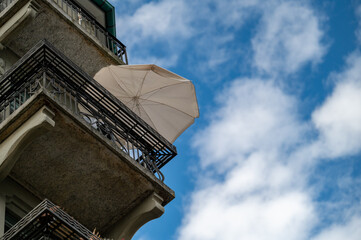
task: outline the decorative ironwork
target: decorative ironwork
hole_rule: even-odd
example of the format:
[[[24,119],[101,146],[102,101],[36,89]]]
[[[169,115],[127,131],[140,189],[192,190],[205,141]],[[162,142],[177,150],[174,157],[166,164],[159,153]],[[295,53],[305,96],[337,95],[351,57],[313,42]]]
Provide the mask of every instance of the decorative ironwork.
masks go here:
[[[126,50],[126,46],[110,33],[89,13],[83,8],[75,1],[71,0],[47,0],[52,1],[56,3],[61,8],[62,12],[70,17],[77,22],[77,24],[83,28],[87,32],[98,39],[101,42],[115,55],[119,58],[126,64],[128,64],[127,54]]]
[[[178,154],[175,147],[98,83],[74,64],[44,39],[34,47],[9,70],[5,74],[0,80],[0,123],[22,105],[25,101],[38,92],[42,91],[48,94],[56,101],[67,109],[80,116],[90,125],[108,139],[113,141],[114,145],[120,149],[140,164],[147,168],[162,180],[164,180],[164,175],[158,170]]]
[[[78,240],[82,239],[95,240],[102,240],[98,234],[93,233],[60,208],[47,199],[45,199],[17,223],[6,232],[0,239],[1,240],[9,240],[14,239],[18,240],[43,239],[57,239],[61,240],[70,239]]]
[[[79,4],[72,0],[46,0],[49,2],[53,2],[59,6],[59,10],[65,15],[67,15],[77,23],[83,30],[99,40],[100,42],[116,56],[121,59],[123,63],[128,64],[128,60],[127,55],[126,46],[114,36],[110,33],[89,13],[83,8]],[[0,0],[0,13],[12,4],[16,0]]]

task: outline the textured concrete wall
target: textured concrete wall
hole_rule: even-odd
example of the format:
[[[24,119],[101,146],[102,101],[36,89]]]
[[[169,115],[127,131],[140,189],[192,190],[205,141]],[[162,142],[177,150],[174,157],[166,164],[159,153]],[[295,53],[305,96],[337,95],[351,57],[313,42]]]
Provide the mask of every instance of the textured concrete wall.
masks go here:
[[[4,49],[0,50],[0,77],[1,75],[1,74],[10,69],[11,66],[16,63],[17,60],[19,60],[19,57],[14,53],[11,50],[7,49]]]
[[[35,18],[28,18],[22,23],[3,40],[3,45],[11,50],[19,56],[22,56],[38,42],[43,39],[46,39],[69,58],[77,65],[90,75],[93,76],[101,68],[113,64],[121,64],[121,61],[114,56],[109,50],[101,48],[97,43],[101,44],[97,39],[92,37],[84,32],[77,22],[77,19],[72,19],[56,10],[59,7],[50,4],[46,1],[39,0],[40,6],[39,10]]]

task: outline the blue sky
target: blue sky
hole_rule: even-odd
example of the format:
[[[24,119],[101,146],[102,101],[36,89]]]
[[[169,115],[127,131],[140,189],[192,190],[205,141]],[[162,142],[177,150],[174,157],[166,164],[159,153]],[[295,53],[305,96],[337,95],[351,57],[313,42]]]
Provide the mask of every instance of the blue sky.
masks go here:
[[[166,177],[165,183],[176,191],[176,199],[166,206],[166,212],[162,217],[147,224],[134,236],[135,240],[233,240],[237,239],[258,240],[288,239],[293,240],[361,240],[361,83],[361,1],[351,0],[338,1],[244,0],[205,0],[201,1],[183,0],[174,1],[112,0],[117,12],[117,36],[127,47],[130,64],[154,63],[193,81],[196,88],[201,117],[175,143],[180,154],[162,169]]]

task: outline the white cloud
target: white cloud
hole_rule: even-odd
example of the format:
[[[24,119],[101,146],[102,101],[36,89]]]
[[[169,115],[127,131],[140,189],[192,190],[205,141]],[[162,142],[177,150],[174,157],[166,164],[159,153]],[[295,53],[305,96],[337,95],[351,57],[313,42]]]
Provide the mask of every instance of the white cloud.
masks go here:
[[[188,2],[192,7],[195,21],[199,20],[208,21],[209,25],[205,27],[208,28],[219,25],[229,28],[237,29],[243,26],[248,17],[258,12],[262,6],[264,2],[257,0],[232,0],[224,1],[210,0],[206,0],[202,2],[195,2],[189,0]],[[199,15],[195,15],[200,11],[202,13]]]
[[[225,239],[269,240],[276,239],[310,239],[321,214],[314,198],[312,186],[308,185],[309,175],[320,158],[332,158],[355,154],[361,150],[361,73],[361,57],[356,54],[348,59],[349,65],[344,72],[336,76],[336,87],[328,99],[315,110],[310,122],[301,122],[297,115],[297,100],[283,91],[272,81],[259,78],[237,80],[220,95],[219,102],[220,107],[215,113],[208,127],[197,133],[195,145],[200,157],[200,170],[197,188],[192,194],[182,225],[179,229],[178,239]],[[301,1],[276,0],[267,2],[254,0],[206,1],[178,1],[163,0],[155,2],[145,2],[117,20],[119,34],[137,58],[130,57],[130,63],[152,61],[163,66],[173,66],[180,62],[185,65],[187,60],[176,56],[197,56],[197,62],[190,62],[188,66],[202,72],[224,70],[224,63],[236,62],[241,46],[232,44],[251,15],[261,19],[259,24],[255,26],[255,34],[251,43],[250,63],[256,70],[252,76],[267,74],[272,76],[296,73],[306,65],[320,62],[327,49],[323,42],[322,22],[315,11]],[[313,240],[333,239],[331,235],[340,236],[347,231],[358,233],[354,227],[360,222],[356,217],[345,223],[331,225]],[[312,143],[305,143],[311,136],[317,135]]]
[[[273,75],[279,73],[283,73],[287,74],[296,72],[302,67],[309,62],[316,63],[320,61],[326,50],[324,45],[322,44],[323,32],[320,25],[320,20],[310,8],[298,2],[288,2],[286,1],[270,9],[266,7],[262,20],[262,24],[258,31],[256,37],[252,40],[252,44],[254,52],[254,66],[261,71]]]
[[[186,7],[182,1],[161,1],[159,2],[150,2],[142,5],[131,15],[121,16],[117,21],[119,34],[131,45],[138,43],[146,44],[147,41],[152,41],[156,40],[163,41],[174,41],[178,38],[184,38],[189,37],[193,29],[189,24],[187,16]]]
[[[184,1],[175,1],[163,0],[156,2],[139,2],[131,4],[132,8],[119,14],[117,20],[117,34],[119,39],[127,45],[129,62],[132,64],[137,64],[141,63],[161,65],[163,67],[169,67],[177,64],[179,56],[186,46],[186,40],[193,36],[194,28],[190,23],[191,17],[188,17],[189,13],[189,8]]]
[[[270,81],[264,82],[253,79],[243,79],[237,81],[224,92],[224,97],[220,97],[221,107],[217,112],[214,120],[196,139],[196,144],[205,174],[199,179],[202,183],[199,190],[194,193],[182,226],[179,231],[179,239],[258,239],[305,239],[311,227],[317,220],[310,195],[304,188],[304,177],[292,168],[288,159],[287,150],[298,143],[298,139],[302,136],[304,128],[297,120],[295,109],[296,103],[293,98],[285,94]],[[217,181],[219,172],[223,174],[223,180]],[[212,173],[215,168],[217,173]]]
[[[335,240],[359,238],[360,217],[355,216],[347,222],[339,222],[346,213],[352,211],[353,200],[347,195],[331,200],[332,208],[321,208],[327,210],[335,210],[335,212],[322,212],[319,204],[315,198],[314,186],[309,185],[310,175],[321,157],[338,157],[357,153],[360,149],[361,123],[361,87],[356,79],[359,57],[350,57],[348,66],[344,72],[338,75],[339,82],[331,95],[314,113],[311,123],[314,123],[319,135],[312,144],[301,140],[310,133],[309,123],[299,121],[297,114],[297,100],[285,93],[271,81],[252,79],[241,79],[236,81],[223,92],[219,99],[220,106],[209,126],[198,134],[195,140],[195,147],[199,153],[202,171],[198,179],[198,188],[193,193],[177,239],[203,240],[222,239],[251,239],[263,240],[282,239],[301,240],[308,239],[319,240],[328,239]],[[333,224],[329,226],[319,221],[321,219],[330,219]],[[316,226],[322,226],[320,233],[313,238]],[[339,185],[340,188],[350,188],[350,182],[355,179],[348,179],[347,187]],[[344,185],[344,177],[332,179],[338,184],[341,179]],[[327,218],[327,214],[335,214],[340,217]],[[323,176],[329,181],[330,176]],[[323,204],[328,204],[325,198]]]
[[[320,28],[321,21],[309,7],[301,3],[283,0],[275,0],[266,2],[257,0],[236,0],[220,1],[212,0],[198,1],[184,0],[179,1],[163,0],[155,2],[144,2],[139,1],[130,9],[118,15],[117,24],[118,37],[128,46],[130,63],[138,63],[140,58],[149,59],[159,58],[164,59],[182,55],[184,56],[167,65],[186,64],[195,71],[205,73],[214,74],[219,69],[224,69],[225,63],[235,63],[241,55],[245,60],[253,58],[253,62],[243,61],[243,64],[253,64],[256,68],[265,73],[274,74],[281,72],[286,73],[294,73],[304,65],[310,62],[314,64],[320,61],[325,52],[326,48],[322,46],[323,33]],[[243,36],[242,26],[248,26],[249,19],[258,19],[261,18],[260,24],[255,25],[256,35],[251,42],[241,44],[235,40]],[[197,56],[197,61],[192,61],[193,56]],[[253,49],[254,53],[250,53],[248,49]]]
[[[210,198],[209,200],[199,199],[195,199],[194,210],[194,215],[189,216],[188,222],[181,232],[179,239],[200,240],[212,240],[221,239],[225,240],[244,239],[255,240],[304,239],[308,232],[307,225],[313,221],[312,213],[312,209],[308,199],[301,193],[297,192],[280,195],[273,197],[265,196],[265,199],[260,196],[247,196],[244,200],[234,204],[230,204],[227,200],[227,195],[225,196],[217,191],[212,193],[220,196],[215,197],[209,194],[201,197],[204,198]]]
[[[155,2],[145,2],[137,1],[136,4],[132,2],[129,9],[118,14],[117,23],[117,30],[118,36],[128,47],[130,63],[134,63],[134,56],[137,56],[136,63],[141,58],[149,59],[158,58],[166,59],[167,57],[172,58],[183,54],[187,58],[182,60],[182,65],[186,60],[191,61],[190,56],[198,56],[198,61],[189,63],[190,67],[194,66],[204,72],[211,70],[220,65],[228,61],[234,57],[238,51],[236,48],[228,48],[227,44],[235,40],[236,34],[235,32],[241,27],[249,16],[258,9],[259,0],[245,0],[239,1],[235,0],[223,1],[210,0],[202,1],[183,0],[179,1],[167,0],[162,0]]]
[[[209,126],[198,134],[195,140],[195,147],[198,151],[201,163],[202,172],[198,180],[198,188],[193,193],[177,239],[203,240],[222,239],[261,239],[324,240],[359,239],[360,234],[359,229],[361,218],[356,215],[347,222],[340,222],[343,216],[351,211],[354,203],[351,196],[341,196],[328,203],[326,198],[323,204],[331,204],[331,208],[321,208],[327,210],[335,210],[335,212],[322,212],[319,204],[316,199],[314,186],[309,185],[310,175],[319,162],[320,157],[337,157],[354,154],[360,151],[361,119],[361,88],[357,75],[361,61],[357,56],[352,56],[345,71],[337,76],[338,83],[330,96],[314,113],[310,123],[300,122],[297,113],[297,100],[286,94],[271,81],[252,79],[241,79],[236,81],[223,92],[219,99],[220,106]],[[319,135],[311,144],[301,140],[310,133],[309,124],[313,122]],[[334,176],[323,176],[329,181],[330,177],[338,184],[340,179],[343,185],[345,176],[338,180]],[[318,221],[321,219],[331,219],[331,226]],[[316,226],[322,226],[320,233],[313,237]],[[354,179],[348,179],[346,185],[337,187],[348,188]],[[327,218],[327,214],[335,214],[340,217]]]
[[[336,224],[329,227],[325,229],[316,237],[311,240],[346,240],[344,239],[351,240],[359,240],[361,235],[361,216],[355,216],[348,221],[342,224]]]
[[[307,157],[307,152],[304,152],[295,159],[291,158],[296,150],[304,144],[302,139],[309,133],[308,124],[299,122],[297,114],[297,100],[286,94],[270,80],[258,79],[242,79],[234,82],[219,98],[220,106],[209,126],[196,135],[195,147],[198,151],[203,174],[198,179],[198,188],[193,194],[177,239],[252,239],[262,240],[283,239],[309,239],[312,229],[319,223],[316,208],[311,191],[307,186],[308,176],[307,170],[309,161],[302,162],[298,160]],[[273,76],[279,73],[294,73],[308,63],[315,63],[321,60],[326,48],[321,44],[322,34],[319,20],[309,8],[298,3],[284,2],[279,4],[264,4],[257,7],[263,14],[261,26],[252,42],[254,53],[253,65],[260,70]]]
[[[325,158],[334,158],[341,157],[358,153],[361,149],[361,77],[361,52],[356,51],[347,58],[345,71],[332,75],[334,81],[336,85],[334,91],[327,99],[313,114],[312,120],[320,135],[318,140],[312,146],[313,149],[319,149],[318,155]],[[359,22],[359,26],[355,32],[360,44],[361,38],[360,32],[361,26],[361,6],[358,6],[355,11],[356,16]]]
[[[166,68],[171,67],[175,65],[178,59],[178,57],[175,53],[174,55],[170,55],[166,57],[149,56],[145,56],[141,57],[142,56],[136,56],[132,57],[132,64],[155,64],[164,68]]]
[[[332,94],[313,112],[310,122],[301,122],[297,114],[297,100],[286,94],[270,80],[245,79],[237,80],[222,93],[219,99],[220,107],[215,113],[208,127],[197,134],[195,145],[199,155],[202,172],[198,179],[197,189],[193,193],[179,232],[178,239],[211,239],[255,239],[259,240],[286,239],[297,240],[311,239],[320,225],[323,229],[314,240],[332,239],[348,239],[344,234],[350,230],[352,239],[360,234],[354,227],[360,224],[357,217],[345,223],[339,223],[337,217],[330,219],[333,224],[330,228],[319,220],[326,219],[329,212],[322,212],[321,209],[335,209],[337,215],[343,216],[348,210],[353,200],[342,197],[333,199],[331,208],[323,208],[317,200],[319,186],[310,185],[310,176],[322,158],[332,158],[352,155],[361,151],[361,80],[361,58],[357,53],[349,58],[347,67],[344,72],[336,75],[336,86]],[[318,19],[313,11],[300,3],[287,2],[271,8],[262,18],[262,25],[252,43],[255,54],[254,65],[263,72],[273,75],[295,73],[307,64],[319,62],[325,53],[327,47],[322,44],[323,33]],[[309,136],[315,136],[312,142]],[[329,181],[330,176],[324,176]],[[328,204],[325,198],[323,204]],[[347,209],[341,209],[344,205]]]
[[[331,158],[357,153],[361,148],[361,84],[343,83],[338,85],[333,93],[322,106],[321,108],[314,112],[313,119],[316,127],[320,133],[320,139],[318,143],[322,145],[319,148],[323,151],[321,155],[325,157],[333,157]]]
[[[348,67],[344,72],[336,76],[336,86],[333,92],[322,105],[313,113],[312,120],[320,135],[318,140],[314,143],[313,148],[318,148],[320,157],[333,158],[356,154],[361,150],[361,65],[361,57],[357,53],[350,56],[348,60]]]
[[[253,79],[243,79],[233,83],[229,89],[221,94],[219,102],[222,102],[222,107],[218,110],[210,127],[201,132],[196,140],[196,145],[204,157],[201,163],[204,167],[213,164],[218,164],[220,160],[223,166],[232,165],[237,162],[239,157],[244,157],[252,152],[260,149],[264,149],[271,152],[275,149],[282,147],[287,148],[293,145],[298,140],[300,133],[295,123],[294,108],[295,100],[284,94],[270,82],[263,83],[259,80]],[[223,159],[223,156],[228,156],[233,155],[235,157]]]

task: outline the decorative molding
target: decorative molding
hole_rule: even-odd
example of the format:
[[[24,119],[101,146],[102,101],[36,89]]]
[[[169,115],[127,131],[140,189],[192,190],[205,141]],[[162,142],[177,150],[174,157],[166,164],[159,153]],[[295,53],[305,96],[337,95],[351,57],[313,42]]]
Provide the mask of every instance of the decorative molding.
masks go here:
[[[163,200],[157,193],[153,193],[139,205],[130,212],[130,213],[123,217],[121,221],[117,223],[107,236],[116,240],[130,240],[140,227],[141,227],[148,222],[154,219],[158,218],[163,215],[164,211],[164,207],[162,205]]]
[[[25,147],[33,141],[35,137],[39,136],[43,134],[51,127],[55,127],[54,114],[51,110],[44,106],[29,119],[20,127],[8,137],[0,145],[0,182],[9,174],[12,168],[15,164]]]
[[[39,5],[36,1],[30,1],[18,11],[5,23],[0,27],[0,42],[1,42],[15,29],[26,19],[29,17],[34,18],[37,14],[39,11],[40,6]]]

